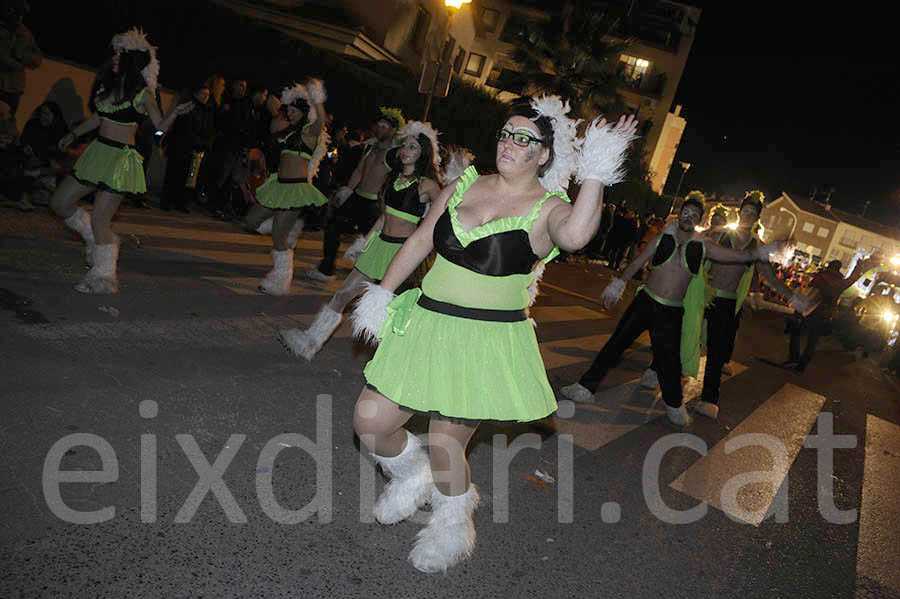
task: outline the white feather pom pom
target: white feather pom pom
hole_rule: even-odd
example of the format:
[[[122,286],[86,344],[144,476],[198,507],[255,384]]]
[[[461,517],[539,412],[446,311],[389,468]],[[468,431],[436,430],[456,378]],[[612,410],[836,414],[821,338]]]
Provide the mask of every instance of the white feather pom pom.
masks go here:
[[[622,279],[614,278],[604,290],[601,296],[605,306],[607,308],[616,303],[620,300],[625,290],[626,284]]]
[[[397,295],[374,283],[366,282],[364,286],[364,292],[351,316],[354,336],[359,338],[366,342],[374,345],[378,343],[378,337],[382,325],[387,317],[386,307]]]
[[[358,259],[367,241],[366,237],[359,234],[352,244],[346,250],[343,255],[344,260],[353,263]]]
[[[319,167],[324,156],[326,155],[330,141],[330,136],[327,130],[323,127],[318,137],[316,148],[314,149],[307,167],[307,180],[311,182],[317,176]]]
[[[581,121],[566,116],[570,110],[569,101],[563,102],[559,96],[550,96],[544,95],[539,98],[532,98],[531,103],[532,108],[542,115],[549,118],[553,126],[554,136],[553,150],[554,154],[551,166],[540,179],[541,186],[550,191],[566,191],[571,177],[576,167],[576,161],[581,144],[581,140],[577,136],[577,127]]]
[[[614,130],[615,124],[611,123],[601,128],[596,126],[600,120],[598,116],[589,126],[585,134],[582,148],[577,160],[577,182],[581,183],[586,179],[593,179],[601,181],[604,185],[609,186],[622,181],[625,175],[623,165],[628,145],[638,137],[621,130]]]
[[[440,175],[441,185],[445,186],[460,177],[465,170],[471,165],[474,160],[474,156],[467,148],[461,147],[453,147],[449,149],[446,163]]]
[[[319,79],[313,78],[306,83],[305,87],[308,97],[312,104],[324,104],[327,98],[327,96],[323,81]]]

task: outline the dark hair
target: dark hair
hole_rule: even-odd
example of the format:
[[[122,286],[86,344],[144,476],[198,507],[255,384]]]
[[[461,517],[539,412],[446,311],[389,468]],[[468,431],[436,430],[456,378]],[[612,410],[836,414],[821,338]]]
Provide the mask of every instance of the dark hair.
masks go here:
[[[540,134],[545,148],[549,150],[549,158],[546,163],[538,167],[538,177],[543,176],[551,167],[555,157],[553,124],[550,117],[543,116],[531,107],[530,100],[523,98],[513,103],[507,116],[507,120],[514,116],[520,116],[528,119],[536,125]]]
[[[113,72],[112,65],[112,57],[104,64],[95,80],[91,93],[90,106],[92,110],[96,112],[96,96],[99,89],[103,88],[105,96],[110,98],[112,102],[116,103],[132,99],[147,85],[141,72],[150,62],[150,53],[146,51],[130,50],[123,50],[119,55],[119,64],[118,73]],[[123,84],[123,96],[118,98],[119,84]]]
[[[431,141],[426,135],[420,133],[416,136],[416,140],[419,144],[421,148],[420,155],[415,164],[413,172],[411,176],[415,178],[422,177],[426,177],[435,181],[439,180],[434,165]],[[390,149],[386,154],[385,159],[391,170],[385,179],[382,190],[386,190],[388,186],[392,186],[396,178],[402,172],[403,166],[400,160],[399,153],[401,145]]]
[[[310,106],[306,99],[301,96],[297,96],[290,104],[282,104],[281,108],[284,118],[288,121],[287,109],[290,105],[299,110],[302,116],[300,120],[297,124],[292,126],[299,130],[307,124]]]
[[[62,111],[58,103],[54,101],[45,101],[34,110],[30,119],[40,119],[40,110],[46,107],[49,109],[53,116],[53,126],[60,124],[65,128],[66,124]]]

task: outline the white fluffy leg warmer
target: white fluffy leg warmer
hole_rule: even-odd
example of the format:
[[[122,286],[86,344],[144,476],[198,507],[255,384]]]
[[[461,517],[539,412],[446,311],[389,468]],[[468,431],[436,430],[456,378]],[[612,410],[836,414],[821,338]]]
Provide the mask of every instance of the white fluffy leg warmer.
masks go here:
[[[349,262],[355,263],[362,251],[367,241],[366,237],[359,235],[343,254],[343,259]]]
[[[271,235],[273,228],[274,217],[270,217],[266,219],[257,227],[256,231],[261,234],[266,235]]]
[[[353,327],[354,336],[361,338],[365,343],[378,344],[378,335],[387,315],[386,307],[397,295],[374,283],[366,282],[364,286],[364,292],[351,316]]]
[[[473,514],[479,502],[479,496],[475,485],[470,485],[469,489],[462,495],[451,497],[445,496],[435,488],[431,500],[433,508],[428,525],[417,534],[417,540],[408,558],[416,569],[428,573],[444,572],[450,567],[471,556],[475,547],[476,534],[473,521]]]
[[[378,522],[388,525],[400,522],[410,517],[421,507],[431,500],[433,488],[433,482],[429,458],[419,439],[407,430],[407,443],[402,452],[394,457],[385,457],[372,454],[376,462],[390,479],[376,502],[373,512]]]
[[[342,315],[325,304],[319,312],[308,330],[296,329],[279,329],[279,338],[283,345],[291,352],[308,360],[312,359],[339,326],[342,320]]]
[[[274,267],[267,274],[261,283],[259,288],[262,292],[273,295],[286,295],[289,293],[293,276],[293,249],[280,251],[276,250],[271,251]]]
[[[85,252],[85,258],[88,265],[93,265],[93,250],[95,243],[91,222],[91,215],[82,208],[77,208],[76,212],[68,218],[63,221],[65,225],[79,234],[86,243]]]
[[[304,222],[302,219],[298,219],[288,234],[288,237],[287,241],[290,248],[294,248],[298,239],[303,232]]]
[[[119,249],[118,238],[113,244],[94,245],[92,254],[93,265],[80,282],[75,286],[76,290],[83,293],[110,294],[118,292],[118,283],[116,274],[118,253]]]

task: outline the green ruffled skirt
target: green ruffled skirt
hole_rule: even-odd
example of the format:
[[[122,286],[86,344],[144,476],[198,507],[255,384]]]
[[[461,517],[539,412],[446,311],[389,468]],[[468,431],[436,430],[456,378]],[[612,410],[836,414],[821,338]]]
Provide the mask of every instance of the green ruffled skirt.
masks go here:
[[[381,237],[381,232],[377,231],[370,238],[365,245],[362,252],[355,262],[355,268],[363,274],[375,281],[380,281],[384,276],[390,263],[402,246],[402,243],[387,241]]]
[[[105,142],[101,139],[96,139],[89,144],[76,163],[74,169],[74,177],[83,184],[95,186],[101,189],[126,194],[144,194],[147,189],[143,165],[143,157],[131,146],[119,147]]]
[[[450,418],[525,422],[544,418],[556,410],[556,400],[548,381],[533,326],[528,320],[513,322],[492,322],[452,316],[425,309],[416,303],[422,292],[418,289],[412,289],[397,297],[388,307],[388,317],[381,329],[379,347],[364,371],[367,382],[387,398],[404,407],[421,412],[435,412]]]
[[[314,185],[306,181],[298,182],[287,182],[279,181],[277,174],[272,174],[256,191],[257,201],[263,206],[274,209],[290,209],[313,205],[318,206],[324,205],[329,200]]]

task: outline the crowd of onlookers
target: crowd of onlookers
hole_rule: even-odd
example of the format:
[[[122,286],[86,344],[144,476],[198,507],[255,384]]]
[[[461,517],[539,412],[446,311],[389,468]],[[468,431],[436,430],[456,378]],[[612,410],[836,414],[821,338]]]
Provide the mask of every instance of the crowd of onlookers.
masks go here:
[[[664,219],[649,212],[641,216],[632,210],[628,209],[627,200],[622,200],[619,204],[609,203],[605,205],[600,227],[594,238],[586,247],[584,252],[589,259],[605,260],[610,267],[617,270],[640,253],[648,241],[654,238],[665,225]]]

